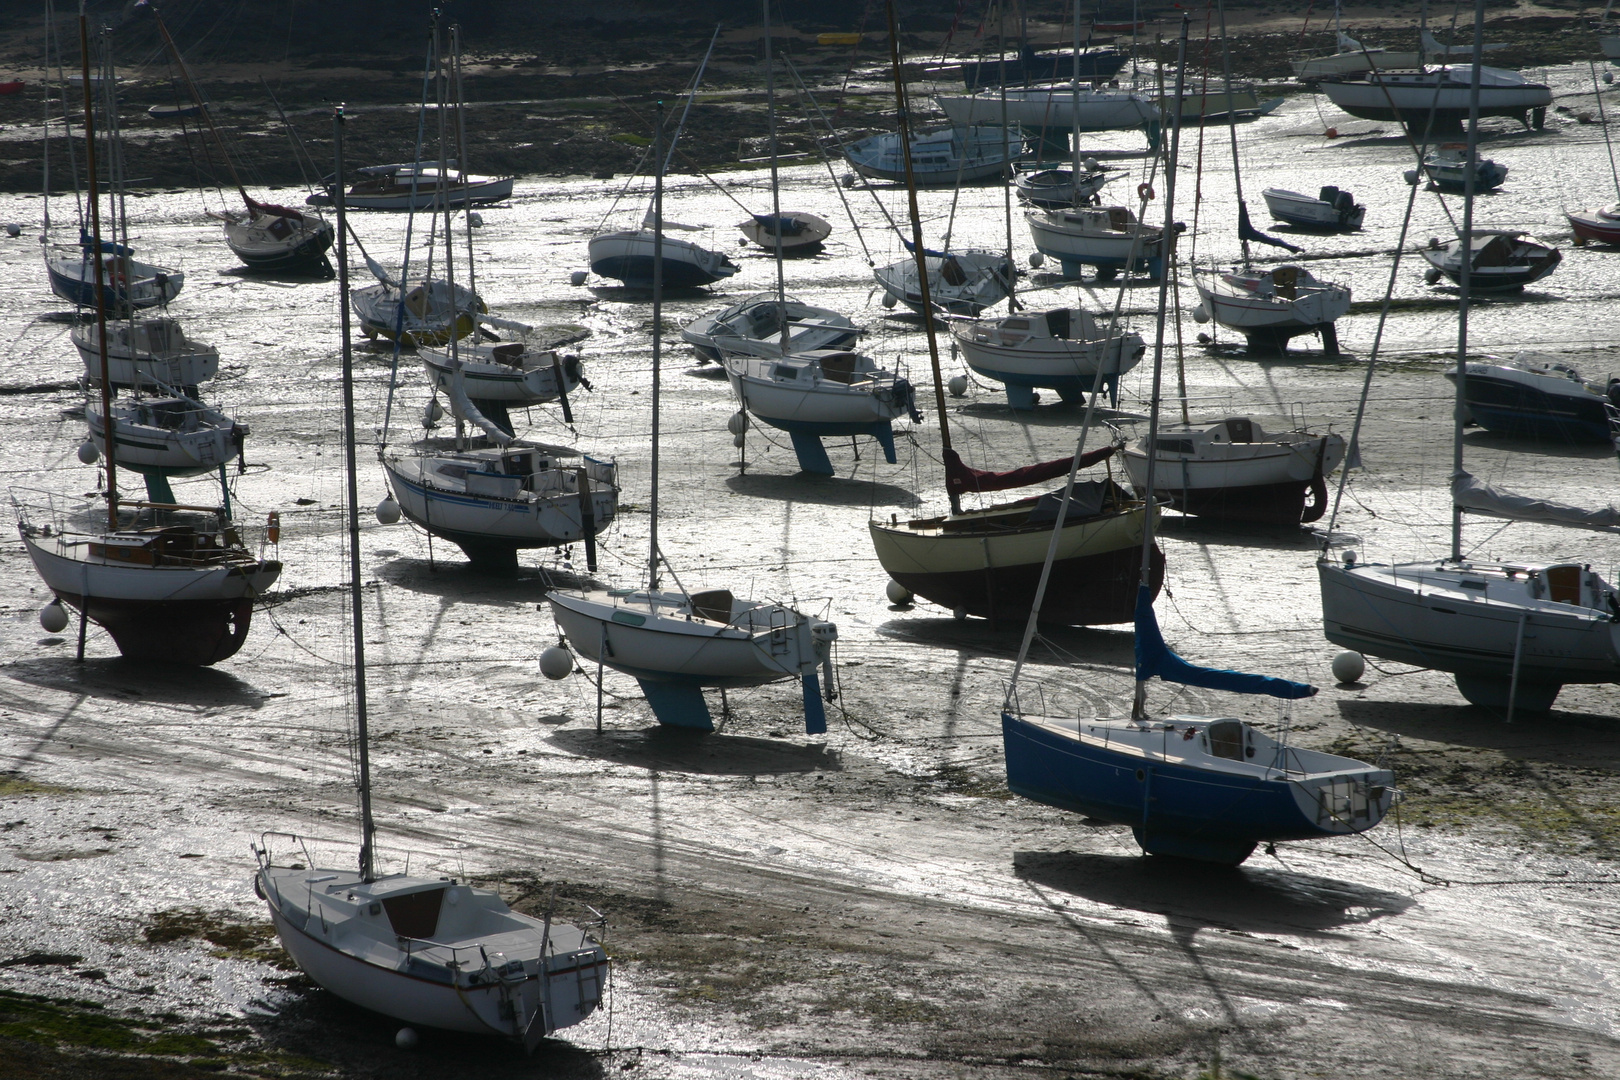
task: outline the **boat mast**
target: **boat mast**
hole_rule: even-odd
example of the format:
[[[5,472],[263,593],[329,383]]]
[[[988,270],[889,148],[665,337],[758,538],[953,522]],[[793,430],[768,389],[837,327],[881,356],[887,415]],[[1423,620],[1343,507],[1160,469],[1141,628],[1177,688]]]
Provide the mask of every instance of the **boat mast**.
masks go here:
[[[918,275],[918,286],[926,335],[928,343],[941,436],[941,451],[952,450],[933,308],[930,293],[927,268],[927,257],[924,249],[910,143],[910,128],[908,99],[900,61],[897,20],[893,0],[887,0],[886,8],[892,67],[898,114],[898,132],[902,153],[913,239],[912,244]],[[960,496],[947,485],[951,513],[960,513]]]
[[[763,13],[765,69],[768,101],[771,188],[772,194],[772,231],[775,241],[775,259],[780,330],[780,345],[784,357],[788,352],[790,336],[785,303],[785,277],[779,192],[777,122],[774,92],[774,67],[772,55],[770,0],[762,0]]]
[[[1071,88],[1074,108],[1073,123],[1071,130],[1072,152],[1072,184],[1077,184],[1081,173],[1081,155],[1079,131],[1081,47],[1080,20],[1080,0],[1074,0],[1072,20],[1072,40],[1073,44]]]
[[[1459,244],[1459,316],[1454,408],[1453,477],[1460,474],[1464,467],[1463,424],[1467,414],[1466,371],[1472,261],[1474,257],[1472,230],[1477,171],[1477,151],[1483,41],[1484,0],[1476,0],[1475,8],[1465,175],[1463,221]],[[1453,500],[1451,560],[1460,561],[1462,557],[1462,510]]]
[[[1224,15],[1224,0],[1217,0],[1216,6],[1222,45],[1225,102],[1234,169],[1235,187],[1241,213],[1244,203],[1236,128],[1236,113],[1233,96],[1231,59]],[[1249,267],[1251,258],[1248,238],[1240,230],[1239,235],[1244,265]],[[1207,109],[1207,94],[1203,101]],[[1178,73],[1178,87],[1182,77]]]
[[[184,81],[190,96],[197,105],[236,187],[240,196],[250,211],[255,205],[246,192],[231,156],[224,144],[210,112],[160,14],[155,6],[149,5],[162,39]]]
[[[435,58],[435,87],[439,153],[435,195],[444,220],[445,264],[445,277],[449,315],[447,348],[450,357],[453,381],[461,379],[461,361],[459,353],[459,321],[461,313],[456,301],[453,243],[453,219],[448,178],[447,127],[448,85],[450,64],[446,64],[441,46],[438,12],[435,8],[433,23],[433,54]],[[465,417],[457,416],[455,420],[457,450],[464,449]],[[425,280],[422,288],[426,296],[423,310],[432,311],[431,280]],[[457,42],[457,30],[452,26],[451,37],[453,47]]]
[[[107,473],[107,502],[109,530],[118,529],[118,496],[116,479],[114,418],[111,409],[112,393],[107,335],[107,291],[104,282],[104,274],[94,122],[89,55],[86,0],[80,0],[79,25],[87,155],[88,203],[94,249],[92,258],[100,366],[103,421],[103,434]]]
[[[662,131],[665,105],[660,100],[656,107],[654,149],[655,179],[653,205],[653,260],[652,289],[653,293],[652,382],[651,398],[652,408],[649,517],[650,523],[648,578],[649,599],[659,584],[658,510],[660,421],[660,372],[662,337],[661,320],[663,294],[663,247],[662,214],[664,169]]]
[[[344,407],[344,445],[346,450],[350,594],[362,836],[359,857],[359,872],[366,882],[375,880],[373,844],[374,830],[370,792],[367,707],[357,481],[357,458],[349,297],[343,151],[344,105],[338,104],[333,112],[335,161],[334,198],[338,250],[342,375]]]

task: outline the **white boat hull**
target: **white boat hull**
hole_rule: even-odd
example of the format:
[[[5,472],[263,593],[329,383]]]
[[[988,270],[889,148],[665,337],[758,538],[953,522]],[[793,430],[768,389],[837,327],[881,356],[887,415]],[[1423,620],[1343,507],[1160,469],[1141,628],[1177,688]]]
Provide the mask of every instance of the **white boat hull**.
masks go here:
[[[604,234],[591,239],[588,246],[591,270],[600,276],[619,280],[629,287],[651,288],[653,284],[655,239],[653,231],[645,229]],[[665,235],[661,247],[663,287],[673,289],[700,287],[736,274],[740,268],[723,253],[704,248],[692,242]]]
[[[1005,257],[997,253],[968,250],[944,256],[924,256],[928,274],[929,300],[937,309],[956,314],[975,315],[1006,297],[1011,290],[1014,279],[1014,269]],[[921,314],[923,307],[915,257],[910,255],[873,273],[875,278],[886,294],[884,302],[889,305],[896,301]]]
[[[215,377],[219,369],[220,356],[212,347],[187,339],[173,320],[158,319],[135,324],[133,345],[130,323],[108,321],[107,365],[108,377],[114,387],[173,388],[194,387]],[[99,328],[95,322],[73,328],[69,336],[80,355],[89,379],[99,382],[102,372]]]
[[[1082,89],[1078,93],[1067,87],[1021,89],[1009,88],[1006,94],[1006,122],[1026,129],[1111,130],[1138,128],[1158,118],[1155,104],[1149,97],[1128,92]],[[1000,91],[977,95],[936,95],[934,99],[954,125],[1002,123],[1002,103]]]

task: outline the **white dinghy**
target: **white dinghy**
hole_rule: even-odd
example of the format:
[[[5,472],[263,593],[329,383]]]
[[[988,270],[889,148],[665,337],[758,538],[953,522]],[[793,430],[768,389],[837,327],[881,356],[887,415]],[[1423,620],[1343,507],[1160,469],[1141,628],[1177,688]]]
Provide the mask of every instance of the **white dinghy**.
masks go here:
[[[265,903],[282,944],[304,972],[326,990],[354,1004],[408,1024],[505,1037],[532,1051],[544,1038],[591,1015],[601,1005],[608,960],[602,947],[578,927],[514,912],[493,890],[477,889],[452,878],[381,873],[377,866],[372,812],[355,428],[349,318],[343,309],[343,362],[349,576],[360,819],[359,857],[352,867],[323,866],[303,841],[268,832],[253,849],[256,861],[254,889]],[[342,198],[337,203],[341,289],[347,290]],[[342,179],[342,109],[335,120],[338,180]]]

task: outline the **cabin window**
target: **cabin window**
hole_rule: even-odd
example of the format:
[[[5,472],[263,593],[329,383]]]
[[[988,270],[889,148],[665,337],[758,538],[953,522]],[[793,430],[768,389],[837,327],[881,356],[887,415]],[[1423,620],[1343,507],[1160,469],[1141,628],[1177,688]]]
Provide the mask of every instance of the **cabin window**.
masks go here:
[[[782,364],[777,364],[774,370],[774,377],[781,379],[797,379],[799,373],[799,369],[795,367]]]
[[[1576,605],[1580,603],[1580,591],[1581,568],[1577,565],[1570,564],[1548,567],[1545,572],[1551,601]]]
[[[1233,720],[1214,722],[1207,727],[1211,756],[1237,761],[1244,760],[1244,727],[1241,722]]]
[[[1165,454],[1191,454],[1195,453],[1193,441],[1185,439],[1161,439],[1158,443],[1159,452]]]
[[[382,902],[394,931],[399,937],[431,939],[436,931],[445,888],[438,888],[394,897],[385,897]]]

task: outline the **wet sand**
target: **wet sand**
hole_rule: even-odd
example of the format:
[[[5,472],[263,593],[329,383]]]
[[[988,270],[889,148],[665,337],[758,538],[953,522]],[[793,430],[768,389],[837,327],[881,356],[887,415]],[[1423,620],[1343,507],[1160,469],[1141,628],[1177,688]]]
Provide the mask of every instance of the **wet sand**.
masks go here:
[[[1399,816],[1365,838],[1288,845],[1224,872],[1142,858],[1129,834],[1010,797],[1004,788],[998,718],[1020,631],[889,604],[864,530],[868,517],[938,511],[944,503],[932,402],[889,467],[873,444],[830,447],[838,477],[799,476],[785,442],[751,428],[743,471],[725,424],[735,405],[722,377],[673,340],[682,323],[775,282],[771,261],[738,247],[732,223],[769,204],[763,169],[718,189],[689,174],[672,182],[666,213],[743,263],[738,277],[665,303],[662,545],[685,583],[800,601],[838,622],[838,701],[827,736],[804,735],[794,686],[735,693],[721,732],[706,737],[656,728],[632,681],[609,673],[600,731],[588,680],[543,681],[534,660],[557,636],[542,603],[547,581],[578,581],[583,552],[528,553],[516,580],[474,575],[456,550],[405,526],[363,525],[377,809],[385,863],[495,883],[522,909],[581,920],[602,911],[615,968],[611,1008],[528,1057],[502,1044],[427,1033],[415,1052],[393,1049],[394,1024],[346,1006],[283,967],[250,882],[249,842],[268,829],[353,841],[335,284],[263,281],[238,272],[206,212],[219,195],[157,190],[128,200],[136,247],[189,276],[173,312],[224,358],[208,396],[254,428],[233,498],[250,525],[279,510],[286,572],[237,657],[206,672],[127,665],[92,627],[85,664],[35,620],[45,592],[18,543],[0,547],[0,1014],[0,1053],[15,1076],[189,1075],[802,1077],[1109,1076],[1343,1076],[1596,1077],[1620,1072],[1615,956],[1620,740],[1615,686],[1567,687],[1551,715],[1512,723],[1464,703],[1447,676],[1379,663],[1357,686],[1333,686],[1313,575],[1319,539],[1302,529],[1239,529],[1166,514],[1165,636],[1190,660],[1308,680],[1324,688],[1290,716],[1297,743],[1392,763],[1406,797]],[[651,311],[646,296],[602,282],[568,285],[600,223],[639,218],[641,195],[581,177],[527,177],[474,235],[479,287],[500,314],[541,325],[590,329],[574,433],[537,408],[533,435],[619,459],[625,512],[605,537],[601,580],[632,585],[646,557]],[[1370,207],[1364,233],[1307,242],[1312,271],[1352,283],[1358,306],[1339,326],[1346,357],[1249,358],[1234,341],[1196,346],[1190,283],[1182,285],[1186,377],[1195,415],[1239,413],[1349,428],[1408,189],[1403,142],[1304,94],[1241,132],[1245,188],[1342,185]],[[1612,201],[1601,128],[1574,120],[1592,99],[1583,65],[1551,70],[1560,106],[1543,133],[1493,121],[1485,152],[1513,170],[1480,211],[1564,248],[1559,272],[1522,296],[1482,302],[1472,315],[1476,352],[1547,348],[1595,376],[1616,369],[1620,254],[1573,246],[1559,208]],[[1447,546],[1450,386],[1440,375],[1455,344],[1455,293],[1425,286],[1410,254],[1401,268],[1358,470],[1337,528],[1370,558],[1438,556]],[[0,218],[26,227],[0,246],[11,362],[0,375],[0,465],[11,484],[75,496],[96,489],[96,470],[77,463],[79,363],[38,261],[39,198],[0,196]],[[857,237],[822,166],[789,167],[782,200],[839,226],[824,255],[788,265],[788,290],[868,326],[864,348],[923,383],[928,355],[918,324],[876,304],[867,267],[900,257],[866,190],[847,192],[864,229]],[[1073,711],[1117,716],[1129,708],[1131,636],[1121,627],[1049,632],[1020,691]],[[1069,452],[1079,414],[1055,405],[1016,415],[988,387],[950,402],[953,433],[971,464],[1002,468]],[[1617,466],[1609,449],[1551,449],[1470,430],[1467,459],[1481,477],[1573,502],[1609,501]],[[1177,217],[1198,224],[1184,252],[1201,266],[1236,259],[1235,200],[1225,129],[1209,129],[1200,172],[1188,132]],[[1616,546],[1603,535],[1471,522],[1466,544],[1483,556],[1583,560],[1615,580]],[[1154,708],[1279,721],[1276,703],[1156,685]],[[1000,190],[975,186],[956,207],[956,242],[999,248],[1005,241]],[[1020,282],[1030,306],[1111,306],[1115,292],[1034,272]],[[361,429],[382,426],[390,357],[361,356]],[[391,439],[416,438],[426,379],[405,357]],[[406,219],[356,215],[367,250],[396,266]],[[1146,365],[1126,377],[1117,423],[1139,431],[1149,385]],[[1150,339],[1153,287],[1130,287],[1123,308]],[[1445,211],[1425,194],[1411,242],[1444,231]],[[950,192],[923,195],[930,237],[947,226]],[[383,497],[382,471],[363,454],[362,503]],[[1032,248],[1014,211],[1019,263]]]

